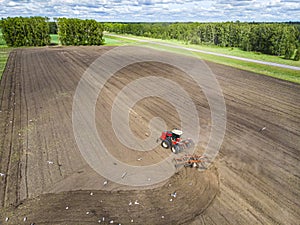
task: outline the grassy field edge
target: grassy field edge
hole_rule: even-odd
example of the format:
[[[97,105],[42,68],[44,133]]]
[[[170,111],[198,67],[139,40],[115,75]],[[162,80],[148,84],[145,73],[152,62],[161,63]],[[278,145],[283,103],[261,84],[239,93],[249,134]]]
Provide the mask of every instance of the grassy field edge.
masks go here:
[[[12,49],[8,47],[4,46],[2,47],[1,45],[0,50],[0,82],[6,66],[6,65],[9,55],[9,54]]]
[[[112,36],[109,35],[109,33],[105,33],[104,37],[106,41],[106,45],[116,46],[121,45],[142,45],[148,47],[154,48],[160,50],[172,52],[196,57],[200,59],[217,63],[256,73],[265,75],[291,82],[300,84],[300,75],[299,71],[260,64],[251,62],[247,62],[220,56],[211,55],[203,53],[193,52],[186,50],[178,49],[160,45],[149,43],[142,43],[140,42]],[[258,60],[262,61],[271,62],[294,66],[300,66],[300,62],[296,61],[289,60],[285,60],[279,57],[259,54],[252,52],[245,52],[241,50],[237,50],[231,51],[231,55],[226,52],[230,52],[229,48],[216,47],[202,46],[196,46],[196,50],[197,49],[229,55]],[[131,35],[123,35],[126,37],[133,37],[139,39],[153,40],[165,43],[173,43],[176,45],[192,48],[196,45],[191,45],[181,44],[177,41],[167,41],[158,39],[146,38],[139,37]],[[245,53],[244,55],[241,53]]]
[[[245,58],[257,60],[271,62],[288,65],[300,67],[300,61],[289,60],[282,58],[284,57],[269,55],[257,52],[247,52],[235,47],[223,47],[212,45],[204,45],[206,44],[201,45],[189,44],[185,43],[182,41],[175,40],[173,39],[169,40],[157,39],[145,37],[137,36],[127,34],[123,34],[119,36],[121,36],[138,39],[141,40],[145,40],[157,42],[159,43],[170,44],[183,47],[195,49],[210,52],[218,53],[232,56],[243,57]],[[107,38],[111,40],[115,40],[115,41],[119,38],[112,36],[109,35],[111,34],[115,35],[114,34],[116,33],[111,33],[105,32],[104,34],[104,38]],[[123,41],[129,42],[131,40],[127,40],[123,39]],[[121,39],[120,37],[119,40]]]

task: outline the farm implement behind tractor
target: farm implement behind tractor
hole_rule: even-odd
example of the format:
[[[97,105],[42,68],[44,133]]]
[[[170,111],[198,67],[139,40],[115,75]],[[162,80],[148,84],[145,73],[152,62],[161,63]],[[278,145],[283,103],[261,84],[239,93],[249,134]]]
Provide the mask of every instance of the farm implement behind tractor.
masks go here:
[[[161,136],[157,140],[157,141],[161,140],[161,146],[166,149],[171,149],[173,153],[177,154],[188,148],[194,147],[194,143],[192,139],[188,138],[189,139],[183,140],[181,139],[182,131],[178,129],[174,129],[171,131],[163,131]],[[178,168],[182,166],[187,167],[198,168],[199,170],[203,169],[207,169],[207,163],[209,163],[209,159],[205,156],[198,155],[194,154],[187,154],[183,156],[184,157],[174,159],[175,163],[175,167]]]
[[[157,140],[157,141],[161,140],[161,146],[166,149],[171,149],[173,153],[177,154],[188,148],[190,148],[194,146],[193,140],[189,138],[185,140],[183,140],[182,141],[181,136],[183,133],[181,130],[177,129],[173,129],[172,131],[163,131],[161,136]]]
[[[194,155],[186,155],[180,158],[174,159],[175,163],[175,167],[177,168],[181,166],[188,167],[192,167],[201,169],[205,169],[206,168],[205,163],[207,163],[209,161],[207,157],[193,154]]]

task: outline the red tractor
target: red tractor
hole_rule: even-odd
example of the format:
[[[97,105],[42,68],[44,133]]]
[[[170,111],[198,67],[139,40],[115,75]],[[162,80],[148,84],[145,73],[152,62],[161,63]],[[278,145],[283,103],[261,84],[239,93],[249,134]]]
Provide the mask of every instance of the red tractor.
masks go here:
[[[158,141],[161,140],[161,146],[166,149],[171,149],[173,153],[177,154],[187,148],[188,148],[192,147],[194,143],[193,143],[192,139],[188,138],[189,139],[183,140],[181,139],[181,135],[184,133],[180,130],[178,129],[174,129],[171,131],[163,131],[161,136],[158,140]]]

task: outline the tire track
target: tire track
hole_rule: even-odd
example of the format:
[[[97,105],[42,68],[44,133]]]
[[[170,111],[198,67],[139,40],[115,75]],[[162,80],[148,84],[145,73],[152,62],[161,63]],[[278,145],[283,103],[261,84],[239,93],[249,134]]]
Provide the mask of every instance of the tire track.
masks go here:
[[[22,175],[21,171],[22,165],[23,147],[23,131],[22,127],[23,127],[22,121],[23,122],[22,118],[24,118],[23,115],[22,98],[23,100],[22,91],[23,86],[21,74],[22,73],[21,68],[21,60],[20,61],[20,67],[19,65],[20,70],[17,77],[17,86],[15,94],[15,98],[17,98],[14,103],[16,106],[16,110],[18,110],[18,118],[17,135],[18,143],[17,150],[18,148],[17,155],[18,160],[17,167],[17,179],[18,177],[16,184],[16,205],[19,204],[21,197],[21,181]],[[23,51],[21,51],[20,56],[22,59],[22,55]]]
[[[30,94],[30,101],[29,105],[31,106],[29,113],[34,119],[34,127],[30,133],[28,143],[31,154],[28,160],[28,193],[29,197],[35,197],[37,192],[43,192],[45,185],[45,173],[48,171],[44,169],[47,167],[45,158],[44,157],[43,135],[44,125],[48,120],[48,113],[44,110],[45,99],[44,95],[45,91],[49,88],[48,84],[44,82],[45,77],[42,76],[42,67],[40,57],[36,57],[35,53],[36,49],[27,49],[26,64],[30,65],[29,68],[29,73],[31,73],[31,83],[27,84],[31,87]]]
[[[13,171],[18,164],[13,164],[12,161],[12,155],[14,152],[13,142],[15,133],[15,125],[16,121],[15,114],[15,108],[16,85],[17,81],[16,80],[17,75],[18,62],[17,60],[13,60],[13,68],[12,73],[10,77],[10,86],[7,98],[8,100],[7,116],[7,120],[10,124],[8,134],[9,134],[8,139],[8,144],[7,148],[3,148],[7,150],[8,150],[8,154],[7,158],[8,158],[7,164],[5,172],[5,179],[4,183],[5,183],[3,199],[3,204],[4,206],[8,206],[10,204],[17,203],[17,198],[18,197],[14,196],[16,194],[16,190],[12,190],[15,185],[13,185],[15,176],[14,171]],[[16,182],[16,189],[18,188],[18,184]],[[16,51],[16,55],[18,54]]]
[[[12,51],[9,56],[8,60],[7,61],[7,65],[2,77],[1,82],[2,93],[1,94],[1,108],[0,106],[1,114],[1,121],[3,125],[3,129],[1,145],[0,158],[1,165],[0,168],[2,173],[7,172],[4,175],[3,183],[0,188],[1,192],[0,198],[1,200],[1,205],[4,206],[5,204],[7,184],[7,178],[8,174],[7,173],[8,161],[4,160],[6,157],[5,152],[6,154],[6,144],[9,132],[10,118],[10,96],[12,84],[11,82],[12,78],[11,74],[9,73],[14,64],[16,52]],[[12,70],[13,72],[13,67]]]
[[[24,69],[21,73],[21,83],[23,87],[22,90],[23,95],[22,93],[21,99],[24,111],[21,110],[20,115],[25,114],[25,120],[23,123],[23,137],[25,137],[25,142],[23,152],[23,156],[25,159],[23,163],[24,164],[23,168],[24,182],[24,186],[25,192],[24,190],[25,196],[24,197],[20,197],[21,200],[26,199],[29,197],[28,188],[28,161],[29,147],[28,143],[29,139],[29,128],[30,124],[29,119],[28,105],[27,94],[27,87],[28,85],[27,80],[31,83],[31,79],[27,62],[25,61],[26,57],[22,57],[22,66]],[[25,75],[26,77],[27,79],[25,79]]]

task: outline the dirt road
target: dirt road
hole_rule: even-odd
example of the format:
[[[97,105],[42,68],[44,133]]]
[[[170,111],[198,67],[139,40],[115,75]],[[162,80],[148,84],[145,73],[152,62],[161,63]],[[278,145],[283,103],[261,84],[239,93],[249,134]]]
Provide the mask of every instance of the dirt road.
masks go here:
[[[178,49],[186,50],[190,52],[197,52],[206,54],[210,55],[221,56],[227,58],[235,59],[237,60],[261,64],[272,66],[294,70],[300,70],[300,67],[287,65],[278,63],[269,62],[240,57],[236,56],[234,56],[218,53],[207,51],[197,49],[193,48],[180,46],[175,44],[171,44],[165,43],[159,41],[146,39],[140,38],[129,37],[120,35],[112,34],[105,34],[108,36],[117,37],[119,38],[131,40],[144,43],[149,43],[173,48]]]
[[[86,68],[98,57],[111,49],[106,47],[73,47],[57,48],[19,49],[12,51],[0,87],[0,124],[1,128],[0,171],[4,175],[0,177],[0,218],[1,224],[8,218],[7,224],[21,224],[26,216],[26,223],[45,224],[98,224],[100,219],[102,223],[144,224],[297,224],[300,219],[300,170],[299,166],[300,150],[300,86],[298,85],[212,63],[207,63],[218,79],[225,97],[227,112],[227,124],[226,135],[218,158],[211,169],[202,173],[192,169],[182,170],[167,181],[152,187],[131,190],[127,187],[109,181],[105,186],[106,180],[89,167],[81,155],[76,144],[72,128],[72,108],[73,96],[77,85]],[[192,95],[200,116],[201,134],[199,153],[208,141],[211,126],[209,105],[202,91],[181,71],[171,66],[155,62],[141,62],[122,69],[110,80],[97,102],[96,113],[96,123],[98,131],[105,141],[105,145],[116,158],[133,165],[148,165],[161,160],[171,153],[157,146],[153,151],[138,153],[124,147],[114,136],[110,123],[110,107],[115,96],[128,83],[146,74],[174,79]],[[168,112],[174,111],[173,106],[160,99],[151,97],[139,102],[133,109],[135,113],[131,115],[130,124],[132,131],[142,139],[149,130],[148,125],[150,119],[156,116],[162,116],[169,128],[179,125],[178,115],[170,117]],[[168,58],[168,53],[156,52]],[[179,194],[170,201],[173,192]],[[173,97],[181,97],[179,92]]]

